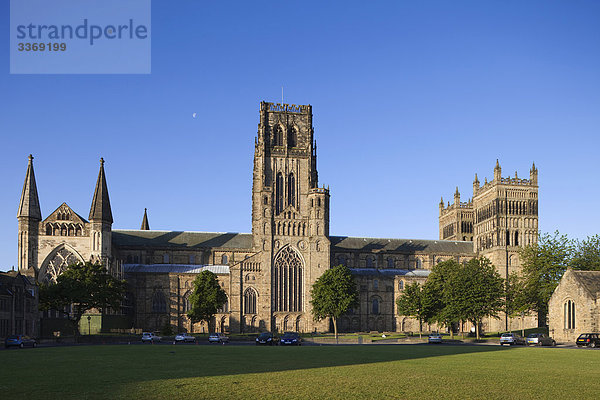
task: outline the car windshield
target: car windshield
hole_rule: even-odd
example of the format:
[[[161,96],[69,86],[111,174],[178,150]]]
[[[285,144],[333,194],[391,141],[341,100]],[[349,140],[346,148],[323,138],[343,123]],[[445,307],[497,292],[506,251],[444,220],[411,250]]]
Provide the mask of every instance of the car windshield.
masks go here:
[[[530,338],[536,338],[541,334],[531,334],[526,337]]]
[[[297,334],[295,333],[288,332],[283,335],[283,338],[288,339],[293,339],[297,337]]]
[[[502,337],[511,337],[514,335],[510,333],[505,333],[500,336]]]
[[[580,338],[586,338],[590,335],[586,334],[582,334],[581,333]]]
[[[266,339],[272,336],[271,335],[270,333],[262,333],[259,335],[259,339]]]

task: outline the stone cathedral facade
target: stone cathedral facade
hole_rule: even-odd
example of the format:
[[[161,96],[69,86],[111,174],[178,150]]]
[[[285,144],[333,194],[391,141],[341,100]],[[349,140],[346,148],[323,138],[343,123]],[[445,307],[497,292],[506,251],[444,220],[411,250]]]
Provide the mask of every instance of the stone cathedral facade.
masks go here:
[[[252,176],[252,233],[215,233],[192,230],[172,231],[151,230],[147,213],[143,215],[141,229],[123,230],[112,229],[113,220],[103,159],[101,161],[88,218],[84,218],[64,203],[46,217],[42,218],[31,155],[28,165],[18,213],[19,271],[43,282],[53,281],[67,265],[88,260],[102,262],[114,275],[126,279],[130,289],[120,314],[125,328],[155,330],[169,324],[177,330],[196,332],[207,331],[204,323],[192,325],[186,315],[193,280],[203,269],[214,271],[227,294],[228,302],[214,318],[216,330],[234,332],[254,332],[267,330],[328,331],[329,321],[314,322],[311,312],[310,290],[315,281],[332,265],[346,264],[355,276],[360,295],[360,305],[340,319],[340,330],[345,331],[416,331],[417,321],[397,314],[395,303],[406,285],[413,281],[424,282],[435,264],[452,258],[462,263],[481,254],[489,257],[501,272],[508,259],[511,268],[518,268],[517,248],[535,240],[537,229],[537,169],[531,168],[531,179],[502,178],[499,164],[494,171],[494,180],[481,186],[476,176],[473,199],[463,204],[457,189],[452,206],[440,202],[440,240],[427,240],[331,236],[329,231],[330,191],[318,181],[316,144],[311,106],[261,102]],[[487,322],[487,329],[501,328],[495,319]],[[57,318],[46,313],[45,319]]]

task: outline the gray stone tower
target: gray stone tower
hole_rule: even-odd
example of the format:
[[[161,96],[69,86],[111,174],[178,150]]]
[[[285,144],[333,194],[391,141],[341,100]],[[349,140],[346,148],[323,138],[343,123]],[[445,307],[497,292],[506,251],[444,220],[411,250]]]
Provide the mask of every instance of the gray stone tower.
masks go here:
[[[534,163],[530,171],[530,179],[519,178],[516,172],[514,177],[502,178],[500,165],[497,160],[494,170],[494,179],[480,187],[477,178],[474,183],[473,206],[475,211],[474,232],[474,251],[490,259],[505,279],[507,273],[516,272],[520,267],[518,252],[520,248],[537,242],[538,232],[538,171]]]
[[[94,193],[89,215],[89,220],[91,225],[90,234],[90,259],[95,262],[99,261],[109,268],[111,264],[112,238],[112,233],[111,229],[113,221],[107,185],[105,175],[103,157],[100,160],[100,168]]]
[[[258,304],[260,319],[270,321],[269,329],[307,331],[317,326],[312,320],[310,309],[310,289],[318,277],[329,267],[329,189],[318,187],[316,146],[312,121],[312,107],[308,105],[291,105],[260,102],[260,119],[255,145],[252,202],[252,223],[253,245],[258,254],[242,264],[242,276],[239,291],[243,298],[245,290],[255,290],[259,293]],[[251,317],[241,310],[242,325]]]
[[[36,277],[36,272],[38,264],[38,246],[39,224],[42,219],[33,166],[33,156],[29,155],[28,165],[17,216],[18,222],[18,269],[21,273]]]

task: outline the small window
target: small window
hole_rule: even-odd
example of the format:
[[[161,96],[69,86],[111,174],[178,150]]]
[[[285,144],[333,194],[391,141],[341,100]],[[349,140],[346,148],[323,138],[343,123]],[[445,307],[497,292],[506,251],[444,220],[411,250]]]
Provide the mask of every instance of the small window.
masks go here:
[[[193,254],[189,255],[189,264],[195,264],[195,256],[196,255]]]
[[[221,264],[224,265],[228,264],[228,256],[225,254],[223,254],[221,260]]]
[[[387,267],[390,268],[394,268],[395,265],[394,260],[394,259],[390,257],[390,258],[387,259]]]
[[[166,252],[163,256],[163,263],[168,264],[169,262],[169,254],[167,253]]]
[[[378,290],[379,286],[378,288],[379,284],[378,286],[378,280],[376,279],[374,280],[373,281],[373,286],[374,290]]]
[[[380,312],[380,304],[378,299],[376,298],[372,300],[372,314],[378,315]]]
[[[398,288],[399,290],[403,290],[404,288],[404,281],[400,280],[402,281],[399,281]]]

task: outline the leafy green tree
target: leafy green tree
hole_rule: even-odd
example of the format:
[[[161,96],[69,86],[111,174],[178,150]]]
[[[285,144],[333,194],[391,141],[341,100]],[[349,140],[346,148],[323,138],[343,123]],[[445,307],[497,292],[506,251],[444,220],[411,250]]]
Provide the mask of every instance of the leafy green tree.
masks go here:
[[[326,318],[331,318],[333,322],[335,337],[337,341],[338,335],[337,322],[338,318],[358,303],[358,293],[355,281],[350,271],[346,266],[338,265],[324,272],[317,280],[312,287],[311,292],[311,301],[313,315],[315,320],[319,321]]]
[[[424,312],[424,320],[430,323],[435,323],[448,328],[453,338],[453,332],[452,325],[460,321],[460,315],[455,306],[456,304],[451,297],[453,293],[450,289],[461,265],[454,260],[448,260],[435,265],[424,286],[422,292],[422,301]]]
[[[573,269],[580,270],[600,270],[600,235],[594,235],[582,241],[574,241],[573,252],[570,264]]]
[[[422,323],[427,317],[427,311],[423,303],[423,291],[422,287],[419,283],[415,282],[406,286],[401,296],[397,300],[396,305],[397,303],[398,314],[415,318],[419,320],[419,337],[422,337]]]
[[[483,257],[472,259],[454,271],[456,272],[449,281],[450,285],[446,288],[448,304],[453,313],[461,320],[468,320],[475,325],[477,339],[481,338],[479,328],[484,317],[490,316],[497,318],[498,313],[503,310],[505,290],[504,282],[488,258]]]
[[[515,273],[511,273],[509,277],[507,284],[505,311],[510,317],[519,317],[521,321],[521,335],[524,336],[524,318],[534,307],[533,296],[528,292],[522,277]]]
[[[538,313],[538,326],[545,326],[548,310],[548,302],[553,292],[570,263],[573,250],[572,242],[565,235],[561,235],[557,230],[553,235],[547,234],[540,235],[537,243],[520,249],[520,255],[522,266],[521,275],[523,279],[523,289],[525,293],[532,305],[531,309]]]
[[[193,283],[194,289],[189,298],[190,309],[187,314],[193,324],[202,321],[206,321],[210,331],[212,327],[210,326],[214,315],[224,306],[227,301],[227,297],[226,292],[220,287],[216,274],[204,269],[196,278]]]
[[[110,308],[115,310],[119,309],[124,298],[126,289],[126,285],[124,281],[117,279],[107,272],[106,268],[100,264],[87,263],[70,265],[57,278],[56,283],[44,284],[40,285],[40,295],[39,306],[41,310],[56,310],[60,312],[70,308],[70,312],[66,313],[73,327],[76,338],[79,333],[79,323],[84,313],[93,309],[101,311]]]

